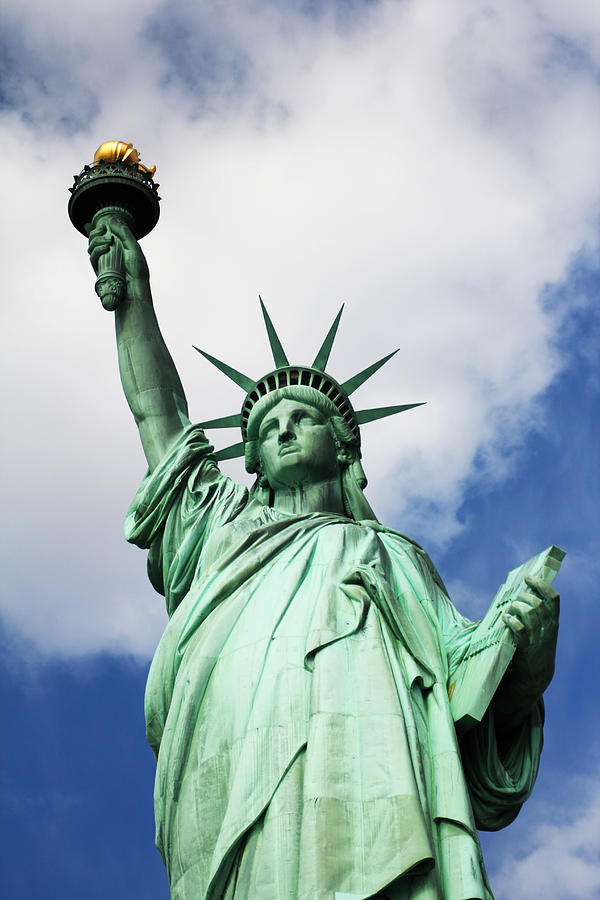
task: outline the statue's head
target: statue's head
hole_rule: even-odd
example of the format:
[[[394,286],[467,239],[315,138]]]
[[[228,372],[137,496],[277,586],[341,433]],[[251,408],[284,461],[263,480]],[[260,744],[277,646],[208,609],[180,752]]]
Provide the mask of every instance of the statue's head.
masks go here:
[[[410,404],[355,412],[348,397],[390,358],[391,353],[340,385],[325,370],[341,314],[340,310],[311,366],[290,366],[270,319],[261,301],[266,327],[277,368],[256,382],[201,350],[202,355],[247,391],[241,413],[202,423],[205,428],[240,426],[243,442],[216,452],[217,460],[244,455],[247,472],[258,475],[254,490],[263,503],[269,503],[269,497],[278,487],[340,478],[346,513],[354,519],[375,518],[363,494],[367,481],[360,462],[360,425],[420,405]]]
[[[331,401],[313,388],[298,386],[279,389],[264,397],[251,413],[245,447],[246,469],[273,487],[328,480],[341,473],[343,469],[361,457],[357,437]]]
[[[344,390],[336,381],[313,367],[300,366],[294,367],[286,366],[268,374],[258,381],[247,395],[242,408],[241,419],[241,428],[245,451],[246,469],[251,473],[257,472],[257,444],[262,440],[266,418],[272,428],[274,424],[274,410],[285,419],[285,413],[278,409],[281,403],[286,402],[285,411],[291,410],[290,403],[304,405],[314,410],[316,419],[328,424],[328,429],[335,438],[336,442],[345,446],[345,458],[350,462],[349,455],[356,459],[360,457],[360,433],[356,415]]]
[[[313,388],[301,385],[280,388],[263,397],[252,410],[248,422],[247,438],[244,444],[246,469],[257,476],[253,492],[257,500],[266,505],[272,505],[275,491],[339,480],[345,514],[354,519],[375,519],[374,514],[363,493],[367,481],[360,460],[358,428],[352,429],[331,400]]]

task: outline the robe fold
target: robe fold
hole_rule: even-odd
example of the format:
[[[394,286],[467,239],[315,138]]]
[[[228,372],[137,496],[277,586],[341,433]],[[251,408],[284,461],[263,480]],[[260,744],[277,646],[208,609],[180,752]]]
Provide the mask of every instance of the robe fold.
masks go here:
[[[543,711],[540,704],[515,734],[512,744],[501,759],[496,745],[492,707],[480,725],[457,740],[446,691],[450,676],[468,649],[472,623],[456,612],[430,559],[416,543],[374,521],[359,522],[334,514],[291,515],[256,503],[246,488],[221,474],[201,428],[191,427],[143,482],[127,515],[126,538],[149,551],[148,570],[154,587],[165,594],[170,620],[151,664],[145,700],[147,735],[157,759],[155,794],[156,838],[167,868],[173,900],[358,900],[374,896],[400,900],[492,900],[475,828],[497,829],[511,822],[534,785],[541,748]]]

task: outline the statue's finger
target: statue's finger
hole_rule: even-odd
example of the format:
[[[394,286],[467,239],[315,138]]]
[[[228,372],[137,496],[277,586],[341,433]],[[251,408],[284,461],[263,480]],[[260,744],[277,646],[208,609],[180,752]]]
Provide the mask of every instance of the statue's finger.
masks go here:
[[[113,237],[101,235],[91,237],[88,243],[88,252],[91,253],[98,248],[106,248],[112,244]]]
[[[528,643],[528,633],[522,621],[509,612],[504,612],[502,617],[504,622],[514,636],[519,647],[524,646]]]
[[[112,244],[112,239],[99,238],[90,242],[88,248],[88,252],[91,258],[96,258],[109,250]]]
[[[109,241],[95,247],[89,251],[90,259],[93,267],[97,269],[98,262],[100,258],[109,250],[111,245]]]
[[[540,609],[544,607],[544,602],[542,598],[532,593],[521,591],[512,599],[510,606],[516,607],[519,611],[525,615],[531,615],[540,611]]]
[[[88,239],[91,240],[99,236],[107,234],[106,224],[101,222],[92,229],[91,224],[85,226],[88,234]]]
[[[515,599],[508,607],[507,612],[521,622],[531,637],[542,632],[544,628],[544,621],[542,601],[538,600],[536,605],[532,605]]]
[[[559,595],[550,584],[541,578],[534,576],[526,576],[525,581],[527,585],[543,599],[552,602],[556,600]]]
[[[554,622],[558,621],[560,605],[560,598],[558,593],[546,582],[537,578],[537,586],[529,585],[532,595],[535,589],[535,596],[540,598],[540,603],[541,607]]]
[[[103,240],[92,241],[88,246],[88,253],[91,258],[96,258],[100,255],[107,252],[110,248],[112,243],[110,240]]]
[[[520,594],[512,600],[508,607],[511,612],[519,614],[520,616],[529,617],[538,615],[543,605],[541,599],[525,594]]]

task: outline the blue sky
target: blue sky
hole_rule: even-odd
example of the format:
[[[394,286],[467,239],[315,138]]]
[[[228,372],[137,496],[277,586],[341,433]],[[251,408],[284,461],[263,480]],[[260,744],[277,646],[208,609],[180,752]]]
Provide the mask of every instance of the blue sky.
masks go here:
[[[347,303],[330,366],[341,381],[399,345],[401,352],[356,395],[358,407],[428,400],[428,406],[362,429],[370,499],[381,520],[415,537],[428,548],[460,610],[475,619],[482,614],[507,570],[553,542],[568,551],[556,585],[564,598],[556,677],[547,694],[546,742],[536,791],[512,827],[482,839],[496,900],[600,897],[600,731],[595,683],[598,678],[598,446],[600,337],[598,215],[600,16],[587,3],[433,0],[331,3],[126,3],[22,5],[8,1],[0,86],[6,224],[3,231],[5,436],[3,568],[1,693],[6,731],[0,755],[0,889],[9,898],[168,898],[166,878],[153,842],[153,758],[144,738],[143,691],[148,664],[165,620],[161,599],[146,582],[144,554],[124,543],[121,521],[145,466],[119,385],[110,316],[98,308],[83,240],[66,219],[67,186],[104,139],[133,139],[147,165],[156,162],[163,200],[160,224],[144,241],[161,325],[185,384],[193,417],[200,420],[235,411],[243,398],[191,350],[195,343],[257,378],[271,367],[256,296],[261,292],[292,359],[309,361],[342,300]]]

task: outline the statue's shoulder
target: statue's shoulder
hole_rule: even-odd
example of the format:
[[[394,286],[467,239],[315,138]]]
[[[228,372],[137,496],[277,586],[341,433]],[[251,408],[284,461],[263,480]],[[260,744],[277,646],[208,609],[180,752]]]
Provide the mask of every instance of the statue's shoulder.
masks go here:
[[[447,590],[443,581],[426,550],[416,541],[412,538],[391,528],[380,525],[378,529],[386,535],[386,540],[391,540],[405,552],[417,565],[425,577],[431,577],[440,589],[447,595]]]
[[[364,523],[368,524],[375,530],[388,536],[393,540],[407,549],[420,555],[425,558],[429,559],[425,550],[419,543],[409,536],[396,530],[374,521],[372,522]]]

